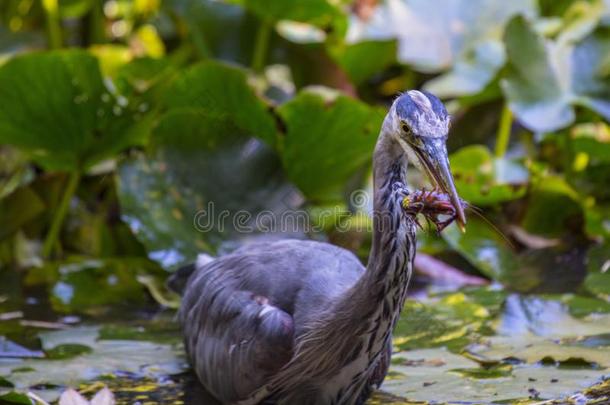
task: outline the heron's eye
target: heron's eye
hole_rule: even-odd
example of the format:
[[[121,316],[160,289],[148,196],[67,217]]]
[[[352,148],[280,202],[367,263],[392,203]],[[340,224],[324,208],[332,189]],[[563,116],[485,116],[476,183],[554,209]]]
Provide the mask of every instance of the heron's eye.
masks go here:
[[[403,123],[401,127],[403,131],[406,135],[411,135],[411,130],[408,125]]]

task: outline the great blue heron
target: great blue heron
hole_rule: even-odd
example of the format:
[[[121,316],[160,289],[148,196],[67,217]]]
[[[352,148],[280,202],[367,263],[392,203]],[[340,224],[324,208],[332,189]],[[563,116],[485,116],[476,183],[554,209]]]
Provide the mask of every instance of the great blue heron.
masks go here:
[[[465,223],[462,203],[455,189],[445,146],[449,125],[449,117],[441,101],[429,93],[412,90],[404,93],[395,100],[384,120],[376,146],[373,161],[374,195],[373,236],[369,260],[366,269],[351,252],[329,244],[311,241],[293,240],[248,245],[220,258],[198,260],[185,286],[179,317],[184,331],[186,351],[195,371],[205,388],[223,403],[240,405],[264,403],[283,404],[361,404],[384,379],[388,369],[391,353],[391,334],[404,303],[416,248],[416,220],[412,208],[421,202],[410,202],[406,181],[407,158],[425,171],[433,183],[449,197],[449,211],[462,227]]]

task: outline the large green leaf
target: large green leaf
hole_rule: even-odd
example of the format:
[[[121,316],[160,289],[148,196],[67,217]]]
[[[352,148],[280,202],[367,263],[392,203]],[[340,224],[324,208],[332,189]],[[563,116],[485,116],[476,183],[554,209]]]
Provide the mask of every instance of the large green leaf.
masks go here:
[[[283,161],[289,178],[309,197],[316,199],[337,198],[345,186],[345,182],[358,170],[365,166],[370,162],[384,114],[381,109],[370,107],[363,103],[345,96],[338,96],[333,102],[328,102],[320,95],[304,90],[295,98],[279,108],[279,113],[284,120],[287,128],[283,146]]]
[[[515,17],[509,24],[506,30],[505,37],[509,66],[506,76],[501,83],[510,107],[517,117],[525,126],[534,131],[545,132],[565,127],[575,120],[574,105],[586,106],[607,119],[610,119],[610,83],[607,72],[601,70],[604,59],[610,52],[610,37],[602,30],[598,30],[580,42],[575,43],[560,37],[556,42],[549,42],[542,38],[524,17]]]
[[[231,243],[262,235],[256,217],[264,211],[277,220],[282,213],[290,209],[294,201],[295,188],[285,181],[279,158],[269,146],[257,139],[248,137],[230,115],[220,118],[207,110],[180,107],[165,114],[154,131],[152,140],[154,147],[148,156],[138,156],[124,162],[119,169],[119,194],[124,218],[148,250],[152,258],[169,267],[179,263],[192,261],[200,251],[213,252],[228,248]],[[281,233],[278,227],[270,231]]]
[[[175,78],[165,95],[165,105],[169,108],[199,108],[205,111],[206,115],[215,116],[220,119],[230,121],[240,130],[251,136],[258,137],[271,145],[275,144],[276,132],[275,122],[264,102],[257,97],[253,89],[248,85],[246,74],[244,70],[221,63],[208,61],[195,65]]]
[[[71,50],[29,54],[13,59],[0,68],[0,142],[10,144],[29,152],[36,161],[49,169],[74,170],[88,167],[141,140],[142,133],[138,131],[137,118],[132,112],[137,108],[117,92],[111,82],[103,80],[96,59],[84,51]]]
[[[348,37],[349,42],[356,42],[365,39],[379,39],[399,38],[399,60],[423,72],[448,72],[426,84],[428,90],[442,97],[447,97],[472,94],[479,92],[494,78],[498,70],[503,66],[505,58],[501,38],[505,23],[515,14],[535,15],[537,6],[533,0],[502,2],[491,0],[443,0],[432,2],[424,0],[388,0],[383,6],[379,6],[371,19],[365,22],[353,18]]]
[[[342,44],[330,48],[331,54],[337,62],[345,71],[354,84],[361,84],[374,74],[382,71],[396,62],[397,45],[397,41],[363,41],[353,44]]]

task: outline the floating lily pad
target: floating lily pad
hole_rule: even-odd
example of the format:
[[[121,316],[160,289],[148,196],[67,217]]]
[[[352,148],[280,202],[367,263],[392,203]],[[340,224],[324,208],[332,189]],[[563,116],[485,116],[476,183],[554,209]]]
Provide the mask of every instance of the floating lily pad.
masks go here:
[[[17,360],[9,362],[0,362],[0,374],[9,374],[8,380],[19,390],[31,390],[49,401],[58,398],[60,387],[77,386],[82,382],[122,373],[130,375],[134,378],[155,378],[164,377],[182,372],[186,366],[180,351],[169,345],[152,343],[143,341],[111,340],[98,340],[97,328],[76,328],[71,330],[43,334],[42,339],[46,351],[68,345],[80,345],[85,341],[92,351],[68,359],[52,360]],[[17,367],[28,367],[33,370],[27,372],[10,374],[10,371]],[[55,388],[41,389],[46,386]]]
[[[407,401],[426,401],[453,404],[468,402],[477,403],[486,403],[493,399],[494,403],[515,403],[519,400],[526,400],[530,395],[530,389],[534,388],[539,394],[540,399],[553,399],[571,395],[575,392],[599,380],[603,375],[603,371],[575,369],[567,370],[550,367],[509,365],[499,366],[512,370],[510,374],[502,373],[491,378],[475,378],[491,374],[473,361],[442,349],[424,349],[402,352],[394,354],[395,362],[391,369],[402,376],[385,381],[381,389]]]

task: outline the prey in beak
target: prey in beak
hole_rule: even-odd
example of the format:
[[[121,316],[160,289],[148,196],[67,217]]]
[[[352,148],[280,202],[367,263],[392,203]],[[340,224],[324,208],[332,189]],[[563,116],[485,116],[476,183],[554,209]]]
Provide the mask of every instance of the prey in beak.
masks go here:
[[[456,189],[450,167],[446,146],[450,119],[442,102],[430,93],[411,90],[401,95],[394,103],[393,107],[397,126],[397,140],[409,157],[409,161],[416,165],[427,174],[431,182],[436,188],[435,192],[424,195],[416,193],[411,200],[423,204],[423,210],[427,202],[431,214],[447,214],[455,219],[459,228],[464,232],[466,221],[464,210],[464,202],[460,198]],[[440,190],[444,195],[439,194]]]

